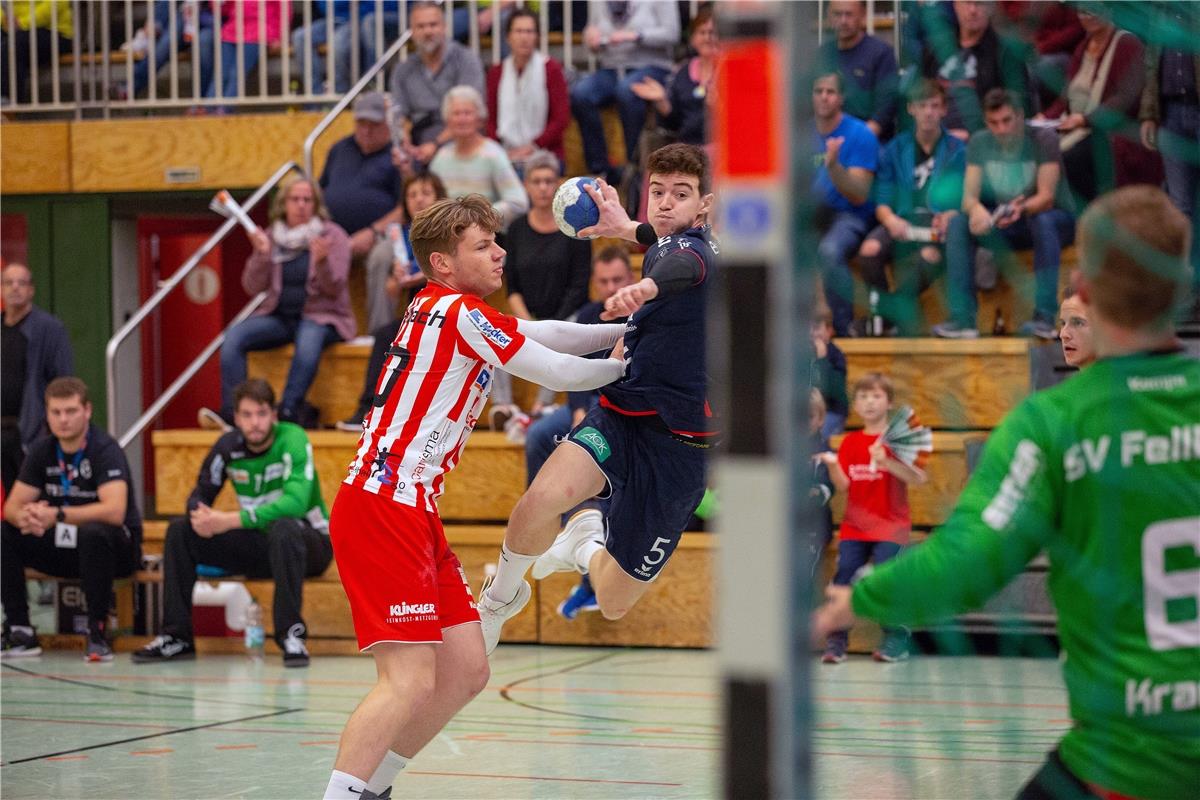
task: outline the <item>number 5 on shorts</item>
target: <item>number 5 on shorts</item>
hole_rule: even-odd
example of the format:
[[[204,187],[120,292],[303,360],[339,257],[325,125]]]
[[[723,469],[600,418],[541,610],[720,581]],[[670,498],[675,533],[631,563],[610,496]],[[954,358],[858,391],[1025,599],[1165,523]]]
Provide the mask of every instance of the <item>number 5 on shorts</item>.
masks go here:
[[[1142,553],[1145,628],[1150,647],[1157,651],[1185,648],[1200,647],[1200,566],[1195,566],[1200,560],[1200,516],[1158,522],[1148,527],[1143,534],[1141,549]],[[1183,564],[1168,570],[1166,553],[1170,550],[1183,550]],[[1178,621],[1171,621],[1171,608],[1177,610]]]
[[[666,559],[666,552],[661,548],[660,544],[671,543],[671,538],[657,537],[651,548],[651,553],[657,555],[657,558],[652,559],[650,554],[643,556],[643,566],[647,568],[659,565]]]

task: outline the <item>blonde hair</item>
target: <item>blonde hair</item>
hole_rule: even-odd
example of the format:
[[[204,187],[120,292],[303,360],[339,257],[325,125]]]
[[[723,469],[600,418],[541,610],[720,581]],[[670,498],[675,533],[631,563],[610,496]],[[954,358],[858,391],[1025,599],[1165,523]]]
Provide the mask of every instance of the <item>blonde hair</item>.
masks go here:
[[[284,220],[286,216],[286,199],[291,189],[297,184],[303,182],[310,186],[313,193],[313,216],[328,220],[329,216],[324,204],[322,194],[317,183],[301,173],[291,173],[282,180],[273,198],[269,212],[270,221]]]
[[[1089,304],[1103,318],[1124,329],[1161,328],[1169,325],[1177,304],[1187,296],[1191,273],[1188,261],[1191,232],[1189,221],[1173,204],[1163,190],[1147,185],[1136,185],[1122,188],[1098,198],[1088,206],[1078,223],[1082,270],[1091,285]]]
[[[432,277],[431,256],[435,251],[449,256],[454,253],[465,231],[475,224],[488,233],[494,233],[501,229],[502,222],[489,201],[480,194],[471,194],[459,198],[440,200],[415,216],[410,231],[410,242],[417,262],[426,275]]]

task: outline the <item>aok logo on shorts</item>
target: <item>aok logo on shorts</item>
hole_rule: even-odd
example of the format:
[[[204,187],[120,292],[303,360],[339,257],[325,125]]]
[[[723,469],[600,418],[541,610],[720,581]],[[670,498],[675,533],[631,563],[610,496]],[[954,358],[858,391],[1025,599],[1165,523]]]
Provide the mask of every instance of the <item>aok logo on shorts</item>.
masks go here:
[[[598,461],[603,463],[611,454],[611,449],[605,437],[596,429],[592,427],[585,427],[574,434],[574,438],[580,441],[589,447],[595,454]]]
[[[403,603],[388,605],[387,623],[401,622],[422,621],[436,618],[436,608],[434,603],[415,604]]]

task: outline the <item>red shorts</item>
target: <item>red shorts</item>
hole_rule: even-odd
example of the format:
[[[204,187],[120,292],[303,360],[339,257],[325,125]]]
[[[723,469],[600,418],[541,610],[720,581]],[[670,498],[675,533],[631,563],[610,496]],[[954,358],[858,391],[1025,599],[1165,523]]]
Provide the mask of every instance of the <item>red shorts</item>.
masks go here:
[[[343,483],[335,499],[330,518],[330,533],[341,581],[348,597],[360,650],[365,650],[380,642],[441,643],[443,629],[480,620],[471,591],[460,562],[447,543],[440,518],[434,513],[407,506]]]

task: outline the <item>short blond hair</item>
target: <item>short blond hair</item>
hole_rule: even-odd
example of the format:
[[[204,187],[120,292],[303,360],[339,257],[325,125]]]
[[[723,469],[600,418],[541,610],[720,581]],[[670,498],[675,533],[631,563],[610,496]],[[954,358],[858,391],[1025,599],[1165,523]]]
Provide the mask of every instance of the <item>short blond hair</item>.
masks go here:
[[[270,206],[269,216],[271,221],[284,220],[286,215],[286,198],[292,187],[301,182],[308,184],[313,192],[314,203],[313,210],[314,216],[328,221],[329,216],[323,202],[322,194],[317,183],[301,173],[293,172],[282,179]]]
[[[1083,272],[1090,284],[1089,305],[1103,318],[1124,329],[1161,328],[1169,326],[1176,307],[1187,295],[1192,269],[1188,262],[1191,233],[1190,222],[1161,189],[1147,185],[1136,185],[1122,188],[1099,197],[1088,206],[1077,225]]]
[[[459,198],[440,200],[415,216],[410,231],[410,241],[414,255],[421,269],[428,277],[433,277],[431,256],[435,251],[449,256],[454,253],[466,230],[475,224],[488,233],[494,233],[500,230],[502,221],[488,200],[479,194],[471,194]]]

